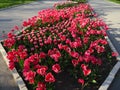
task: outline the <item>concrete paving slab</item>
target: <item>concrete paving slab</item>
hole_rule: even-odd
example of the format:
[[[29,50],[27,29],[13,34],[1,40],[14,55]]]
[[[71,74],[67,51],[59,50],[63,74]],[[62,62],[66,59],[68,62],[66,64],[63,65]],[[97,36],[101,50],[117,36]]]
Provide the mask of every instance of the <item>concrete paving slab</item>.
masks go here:
[[[3,58],[0,52],[0,90],[19,90],[18,86],[17,85],[13,79],[13,78],[10,71],[7,67],[6,63],[3,61]]]

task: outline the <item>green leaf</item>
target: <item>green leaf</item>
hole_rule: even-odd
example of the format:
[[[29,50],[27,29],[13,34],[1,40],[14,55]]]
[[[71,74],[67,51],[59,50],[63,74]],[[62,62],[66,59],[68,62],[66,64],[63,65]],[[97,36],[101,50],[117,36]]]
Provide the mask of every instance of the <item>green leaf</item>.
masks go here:
[[[97,81],[96,80],[92,80],[92,83],[97,83]]]

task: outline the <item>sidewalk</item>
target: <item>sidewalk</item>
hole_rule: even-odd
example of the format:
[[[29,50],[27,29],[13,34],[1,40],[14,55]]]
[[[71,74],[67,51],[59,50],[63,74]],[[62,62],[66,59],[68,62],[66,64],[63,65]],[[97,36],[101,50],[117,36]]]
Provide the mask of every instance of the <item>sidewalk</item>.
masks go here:
[[[100,18],[101,18],[106,22],[110,29],[107,31],[108,35],[108,36],[116,49],[118,52],[120,56],[120,5],[118,4],[113,3],[106,0],[89,0],[89,4],[90,3],[92,7],[94,7],[95,10],[98,14]],[[110,86],[108,90],[120,90],[120,70],[119,70],[115,78]]]
[[[89,0],[89,4],[90,3],[93,8],[94,6],[95,11],[97,12],[100,17],[101,18],[106,22],[110,29],[107,31],[109,32],[107,32],[109,37],[116,49],[119,53],[120,55],[120,5],[118,4],[113,3],[106,0]]]
[[[54,4],[54,3],[62,1],[66,1],[64,0],[39,0],[41,1],[37,1],[32,3],[19,6],[11,8],[1,10],[0,8],[0,40],[4,39],[2,37],[3,31],[7,32],[6,33],[10,31],[13,27],[14,25],[18,25],[20,26],[23,21],[26,20],[31,17],[35,15],[37,15],[38,11],[43,10],[41,9],[51,8]]]
[[[7,67],[6,63],[4,61],[2,55],[1,57],[1,52],[0,55],[0,90],[19,90],[19,89],[17,85],[14,81],[9,69]]]

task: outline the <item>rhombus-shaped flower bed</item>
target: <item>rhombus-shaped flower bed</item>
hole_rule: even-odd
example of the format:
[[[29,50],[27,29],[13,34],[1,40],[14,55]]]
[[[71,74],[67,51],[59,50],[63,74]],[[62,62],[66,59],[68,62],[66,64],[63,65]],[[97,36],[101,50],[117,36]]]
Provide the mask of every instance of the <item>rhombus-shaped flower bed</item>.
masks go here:
[[[78,90],[82,89],[93,90],[97,90],[104,80],[108,74],[111,69],[114,65],[116,61],[113,61],[116,59],[111,56],[116,56],[116,53],[111,52],[110,48],[109,48],[107,40],[105,38],[106,34],[106,30],[108,29],[107,25],[101,20],[95,17],[95,13],[94,15],[93,10],[89,4],[77,4],[73,6],[60,9],[48,9],[38,12],[38,15],[28,19],[28,21],[24,21],[23,24],[23,28],[21,32],[17,26],[16,26],[14,30],[11,31],[13,32],[8,33],[8,38],[4,41],[3,45],[5,48],[7,52],[7,57],[9,60],[9,67],[12,71],[15,67],[26,83],[27,86],[29,90]],[[17,32],[19,31],[19,34],[15,35],[16,30]],[[57,5],[54,6],[57,7]]]

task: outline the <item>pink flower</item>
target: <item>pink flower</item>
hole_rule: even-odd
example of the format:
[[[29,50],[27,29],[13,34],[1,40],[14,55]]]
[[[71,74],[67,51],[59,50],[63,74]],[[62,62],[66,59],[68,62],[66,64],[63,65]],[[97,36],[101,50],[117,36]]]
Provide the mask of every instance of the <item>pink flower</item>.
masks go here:
[[[62,70],[61,69],[59,64],[55,64],[52,66],[52,70],[56,73],[58,73]]]
[[[67,40],[66,39],[66,36],[64,35],[60,35],[60,39],[63,41]]]
[[[83,61],[83,57],[81,55],[80,57],[79,55],[78,62],[82,62]]]
[[[37,69],[37,73],[43,76],[47,75],[46,74],[46,70],[49,69],[45,66],[43,66],[41,67],[39,68],[41,69]]]
[[[79,54],[77,52],[73,51],[69,53],[71,54],[70,55],[75,58],[78,58],[79,56]]]
[[[46,85],[44,83],[40,82],[39,81],[36,89],[37,90],[46,90]]]
[[[60,43],[59,45],[58,43],[58,48],[61,49],[63,49],[63,45]]]
[[[16,40],[13,38],[9,38],[5,40],[4,41],[4,46],[10,48],[15,44]]]
[[[9,32],[8,35],[7,33],[8,38],[15,38],[15,35],[14,34]]]
[[[26,72],[25,79],[26,80],[28,80],[30,84],[34,84],[34,79],[36,75],[36,72],[30,71],[28,72]]]
[[[90,56],[83,56],[84,61],[88,63],[91,61]]]
[[[84,76],[88,76],[91,72],[91,70],[87,68],[89,67],[84,64],[82,64],[81,67],[83,71]]]
[[[91,72],[91,70],[89,69],[83,69],[83,72],[84,76],[88,76]]]
[[[18,51],[21,52],[25,49],[25,46],[23,45],[19,45],[18,47]]]
[[[65,50],[65,51],[69,53],[71,52],[71,48],[69,47],[67,47],[63,49]]]
[[[79,63],[78,60],[72,60],[72,63],[75,68],[78,64]]]
[[[72,48],[76,48],[80,46],[78,42],[71,42],[70,45]]]
[[[19,52],[20,59],[24,59],[28,56],[27,52],[23,51],[24,52]]]
[[[59,49],[58,51],[55,47],[53,50],[49,50],[48,53],[48,55],[51,55],[49,56],[55,60],[55,62],[58,62],[58,60],[61,56],[61,53],[59,51]]]
[[[101,53],[105,51],[105,50],[104,46],[96,46],[97,53]]]
[[[87,70],[87,68],[87,67],[89,67],[84,64],[82,64],[81,67],[83,70]]]
[[[117,52],[112,52],[112,56],[115,57],[119,55]]]
[[[89,40],[89,37],[84,37],[83,41],[85,45],[86,44],[87,44]]]
[[[85,82],[84,79],[79,78],[78,81],[78,83],[82,84],[83,86]]]
[[[45,58],[46,56],[47,55],[43,52],[40,52],[39,56],[41,57],[39,58]]]
[[[9,69],[12,70],[15,68],[15,63],[10,61],[9,64]]]
[[[55,82],[55,79],[53,75],[51,74],[53,73],[47,73],[47,75],[45,77],[45,81],[48,82],[53,82],[51,83]]]

